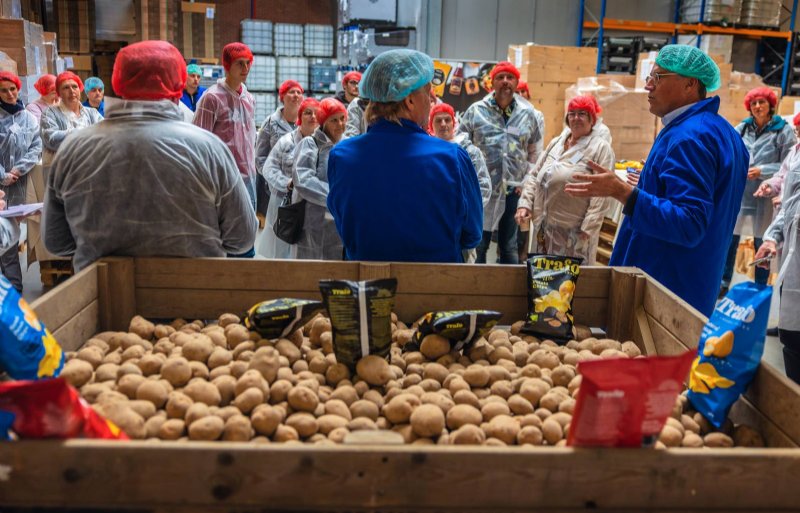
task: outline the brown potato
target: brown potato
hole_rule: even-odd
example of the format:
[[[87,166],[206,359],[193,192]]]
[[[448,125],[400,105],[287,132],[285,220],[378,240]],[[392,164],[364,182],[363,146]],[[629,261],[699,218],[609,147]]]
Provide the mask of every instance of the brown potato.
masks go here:
[[[542,429],[543,436],[549,445],[554,445],[564,438],[564,432],[562,426],[554,419],[548,418],[543,421],[541,431]]]
[[[442,336],[434,334],[431,334],[424,337],[420,345],[420,352],[426,357],[431,360],[435,360],[449,353],[451,349],[450,341]]]
[[[379,406],[375,403],[368,400],[362,399],[352,403],[349,408],[352,418],[363,417],[369,418],[374,421],[378,419],[380,412]]]
[[[450,440],[453,445],[481,445],[486,441],[486,436],[483,430],[475,424],[465,424],[450,434]]]
[[[93,369],[97,368],[103,361],[105,354],[99,347],[93,346],[84,347],[79,350],[76,355],[76,358],[85,362],[89,363]]]
[[[410,422],[413,430],[418,436],[432,438],[440,435],[445,427],[445,415],[441,408],[432,404],[422,404],[411,413]]]
[[[316,418],[311,414],[304,412],[292,413],[286,420],[286,425],[295,429],[298,435],[303,438],[307,438],[318,432],[318,426]]]
[[[709,447],[720,448],[726,448],[734,446],[734,440],[729,436],[724,433],[718,432],[713,432],[705,435],[703,439],[705,446]]]
[[[140,384],[136,390],[136,399],[149,401],[154,404],[157,409],[163,407],[167,400],[168,392],[164,386],[160,382],[152,380],[146,380]]]
[[[176,391],[169,394],[165,409],[168,418],[175,418],[184,419],[189,408],[193,403],[191,398],[181,392]]]
[[[207,365],[211,370],[230,364],[233,360],[233,356],[231,352],[226,349],[222,347],[216,346],[208,357],[207,361]]]
[[[112,422],[126,433],[131,439],[144,439],[146,435],[145,423],[145,419],[131,408],[127,402],[115,401],[107,401],[109,402],[97,403],[92,407],[99,414]]]
[[[663,443],[667,447],[679,447],[682,442],[684,437],[681,431],[670,425],[665,425],[661,432],[659,437],[659,441]]]
[[[284,418],[283,412],[281,410],[270,405],[261,405],[252,412],[251,417],[252,426],[258,434],[265,436],[272,436]]]
[[[134,400],[132,401],[128,401],[127,403],[130,408],[144,419],[146,420],[155,415],[156,411],[155,405],[149,401],[141,400]]]
[[[211,383],[217,388],[220,394],[220,406],[225,406],[231,403],[237,394],[235,392],[237,380],[231,375],[222,375],[214,378]]]
[[[265,399],[269,399],[270,395],[270,388],[268,383],[259,371],[252,369],[250,369],[243,374],[236,382],[235,388],[235,392],[237,396],[249,388],[258,388],[262,393]]]
[[[446,421],[447,427],[451,430],[455,430],[460,428],[465,425],[472,425],[479,426],[483,420],[483,416],[479,410],[473,406],[466,404],[457,404],[446,413]]]
[[[178,387],[183,386],[192,378],[192,370],[187,359],[182,357],[170,357],[163,364],[160,370],[161,376],[164,379],[174,386]]]
[[[78,359],[76,358],[65,363],[62,369],[60,376],[64,378],[71,385],[76,388],[80,388],[91,380],[94,374],[94,367],[91,363],[83,359]]]
[[[520,429],[519,423],[514,419],[507,415],[497,415],[489,421],[486,431],[487,436],[498,439],[508,445],[514,444]]]
[[[696,433],[692,431],[687,431],[684,435],[681,444],[682,447],[696,448],[700,448],[704,446],[703,438],[702,438]]]
[[[383,386],[390,380],[395,378],[386,359],[375,355],[367,355],[359,360],[356,365],[356,372],[359,377],[371,385],[376,386]]]
[[[412,412],[416,408],[421,404],[420,398],[415,395],[406,393],[403,393],[391,399],[385,406],[383,413],[388,420],[394,424],[403,424],[408,423]]]
[[[319,432],[325,435],[329,435],[333,431],[338,428],[344,428],[349,424],[349,420],[341,416],[330,414],[325,414],[317,418],[318,428]]]
[[[188,427],[189,438],[192,440],[211,441],[219,439],[223,432],[225,427],[225,423],[220,417],[210,415],[193,421]]]
[[[137,315],[138,316],[133,317],[129,326],[128,331],[136,334],[146,341],[152,339],[155,329],[155,325],[142,317]]]
[[[249,441],[255,434],[251,421],[247,416],[236,414],[229,417],[225,421],[222,439],[226,441]]]
[[[511,413],[510,409],[508,405],[505,401],[500,401],[494,400],[484,404],[481,410],[484,422],[488,422],[498,415],[508,415]]]
[[[747,425],[739,425],[734,428],[732,439],[733,438],[735,446],[740,447],[756,447],[760,448],[767,447],[764,438],[753,428]]]
[[[206,381],[200,380],[190,382],[182,391],[194,401],[203,403],[210,406],[218,406],[221,402],[221,396],[219,391],[216,386]]]
[[[241,412],[246,414],[249,413],[257,406],[264,403],[264,395],[261,388],[251,387],[235,397],[234,404]]]
[[[525,445],[527,444],[537,446],[542,445],[544,440],[542,431],[538,426],[528,425],[521,428],[517,434],[516,441],[518,445]]]

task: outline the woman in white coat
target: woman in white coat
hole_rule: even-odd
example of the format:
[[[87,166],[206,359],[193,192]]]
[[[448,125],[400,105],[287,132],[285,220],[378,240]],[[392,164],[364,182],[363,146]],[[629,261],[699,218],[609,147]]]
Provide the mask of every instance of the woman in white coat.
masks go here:
[[[327,199],[329,190],[328,177],[328,157],[333,146],[340,141],[344,132],[347,115],[345,106],[335,98],[326,98],[321,101],[315,115],[319,125],[312,135],[303,139],[297,146],[293,170],[293,198],[295,202],[302,200],[306,201],[304,226],[298,243],[292,247],[292,257],[297,259],[338,260],[343,259],[343,245],[336,228],[334,221],[327,208]]]
[[[278,209],[286,196],[292,192],[292,172],[296,147],[303,138],[311,136],[319,125],[316,119],[316,111],[320,103],[315,98],[306,98],[300,105],[295,129],[279,138],[269,154],[260,172],[269,188],[271,199],[266,214],[266,224],[264,229],[258,237],[256,243],[256,251],[259,255],[269,258],[287,259],[291,257],[291,245],[280,239],[276,236],[273,227],[277,219]]]
[[[79,129],[88,127],[101,121],[104,117],[95,109],[87,108],[82,105],[80,99],[84,87],[80,78],[72,72],[67,71],[59,74],[56,80],[56,89],[61,100],[59,104],[50,107],[42,114],[41,123],[41,135],[44,146],[43,165],[47,168],[53,160],[54,155],[69,133]]]
[[[587,173],[587,162],[592,161],[606,168],[613,167],[614,153],[607,141],[607,136],[593,131],[598,116],[597,104],[591,97],[579,96],[569,101],[566,119],[569,129],[551,142],[539,159],[533,173],[525,181],[516,216],[516,222],[522,226],[531,223],[531,237],[535,238],[532,245],[534,252],[569,256],[582,258],[585,265],[591,265],[595,263],[599,234],[607,207],[606,198],[578,198],[565,193],[564,187],[576,173]]]

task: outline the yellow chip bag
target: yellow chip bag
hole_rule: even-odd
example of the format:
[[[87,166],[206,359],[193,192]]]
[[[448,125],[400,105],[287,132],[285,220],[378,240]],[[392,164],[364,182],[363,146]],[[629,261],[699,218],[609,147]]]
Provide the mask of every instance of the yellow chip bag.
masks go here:
[[[572,338],[573,324],[572,302],[580,269],[581,258],[538,254],[530,257],[527,262],[528,317],[522,331],[526,333],[564,343]]]

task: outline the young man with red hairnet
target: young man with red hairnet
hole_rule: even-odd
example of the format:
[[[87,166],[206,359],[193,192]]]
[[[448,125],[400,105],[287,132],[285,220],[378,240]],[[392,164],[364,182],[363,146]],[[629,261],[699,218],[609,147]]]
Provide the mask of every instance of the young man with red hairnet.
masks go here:
[[[344,75],[342,82],[343,90],[338,92],[334,97],[338,100],[347,108],[351,102],[359,97],[359,84],[362,78],[362,73],[355,71],[350,71]]]
[[[494,230],[498,230],[498,253],[501,264],[518,264],[517,225],[514,219],[522,183],[543,150],[544,126],[543,115],[526,100],[516,93],[520,77],[520,71],[510,62],[499,62],[490,73],[494,92],[469,107],[463,115],[459,128],[484,154],[492,181],[492,196],[484,216],[483,237],[477,249],[477,263],[486,263],[486,256]]]
[[[256,218],[235,160],[219,138],[186,122],[178,105],[187,77],[183,58],[175,47],[165,41],[145,41],[124,47],[116,58],[112,78],[113,89],[122,100],[109,98],[106,107],[107,118],[104,122],[77,132],[64,141],[54,161],[48,180],[44,216],[44,237],[47,248],[58,255],[72,256],[75,269],[80,270],[99,258],[109,255],[195,257],[220,257],[252,248],[257,228]]]

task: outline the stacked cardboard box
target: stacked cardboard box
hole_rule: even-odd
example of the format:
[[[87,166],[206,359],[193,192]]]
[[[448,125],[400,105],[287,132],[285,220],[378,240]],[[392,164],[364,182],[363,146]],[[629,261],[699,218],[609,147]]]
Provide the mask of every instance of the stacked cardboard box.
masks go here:
[[[95,36],[95,5],[94,0],[53,0],[53,12],[56,23],[56,31],[58,35],[58,46],[61,51],[67,53],[87,54],[93,51]]]
[[[22,8],[20,0],[0,0],[0,17],[7,18],[22,19]]]
[[[45,52],[45,57],[46,73],[52,74],[56,74],[59,72],[57,63],[59,58],[57,42],[57,34],[54,32],[43,32],[43,36]]]
[[[216,17],[216,5],[212,3],[190,2],[182,1],[181,6],[181,16],[179,24],[179,32],[177,40],[179,48],[187,60],[195,59],[204,62],[211,62],[219,59],[220,47],[218,33],[215,27]]]
[[[94,74],[93,69],[93,55],[73,54],[63,54],[62,56],[65,62],[66,69],[72,71],[84,81]]]
[[[137,40],[155,40],[176,41],[179,27],[181,0],[134,0],[136,35]]]
[[[17,66],[16,62],[12,59],[4,52],[0,51],[0,71],[8,71],[17,74]]]
[[[597,58],[597,48],[549,46],[526,44],[509,46],[508,58],[520,71],[522,80],[528,82],[532,105],[543,113],[545,124],[545,145],[562,131],[564,124],[564,102],[566,98],[566,91],[578,78],[592,75],[596,72]]]
[[[42,26],[22,19],[0,19],[0,51],[4,52],[10,58],[16,62],[17,71],[20,76],[35,75],[40,75],[46,72],[46,53],[44,42]]]

